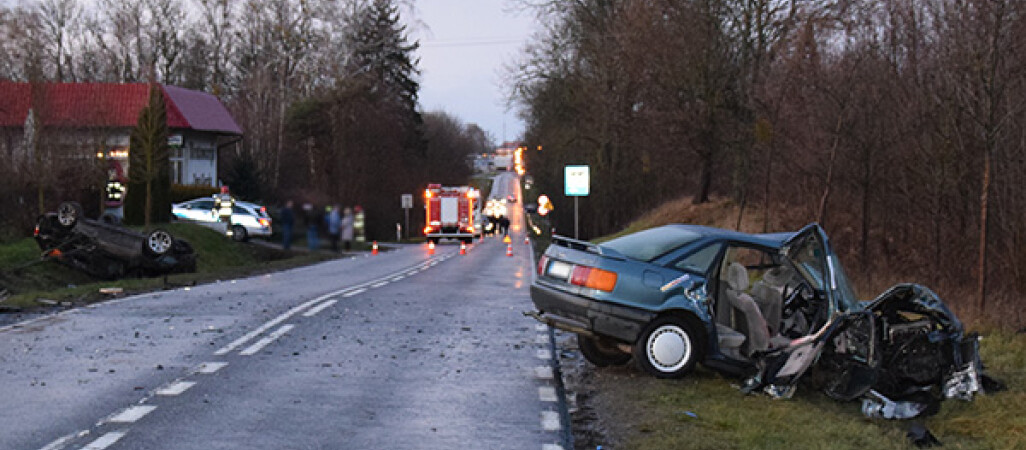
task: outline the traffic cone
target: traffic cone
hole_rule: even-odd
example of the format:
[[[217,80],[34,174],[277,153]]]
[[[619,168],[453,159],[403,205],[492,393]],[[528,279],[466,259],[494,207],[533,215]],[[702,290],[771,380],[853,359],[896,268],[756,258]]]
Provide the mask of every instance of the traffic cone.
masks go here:
[[[428,250],[428,254],[430,255],[434,255],[435,253],[435,246],[434,241],[429,241]]]
[[[377,255],[378,253],[378,245],[376,241],[373,241],[372,248],[372,255]]]
[[[530,243],[529,238],[525,236],[525,237],[524,241],[525,245],[529,245]]]
[[[513,244],[509,243],[507,245],[506,256],[513,256],[512,245]]]
[[[461,242],[460,246],[460,250],[459,254],[461,255],[465,255],[466,253],[466,244],[465,242]]]

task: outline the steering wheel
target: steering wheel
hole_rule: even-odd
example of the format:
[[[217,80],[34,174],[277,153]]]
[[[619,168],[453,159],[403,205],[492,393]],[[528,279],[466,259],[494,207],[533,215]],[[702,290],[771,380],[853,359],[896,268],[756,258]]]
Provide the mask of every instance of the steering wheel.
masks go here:
[[[784,286],[783,295],[784,301],[782,307],[783,310],[792,310],[796,308],[799,300],[807,301],[811,296],[811,288],[803,281],[790,288],[790,292],[788,292],[790,286],[786,285]]]

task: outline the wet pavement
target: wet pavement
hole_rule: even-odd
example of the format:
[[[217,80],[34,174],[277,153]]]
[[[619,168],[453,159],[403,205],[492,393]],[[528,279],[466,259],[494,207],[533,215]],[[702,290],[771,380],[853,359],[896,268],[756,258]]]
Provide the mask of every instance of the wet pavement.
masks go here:
[[[520,313],[531,308],[528,290],[534,264],[520,234],[520,244],[512,257],[506,256],[506,245],[493,237],[473,246],[467,255],[458,255],[458,245],[440,245],[433,256],[421,245],[249,278],[130,297],[45,317],[0,329],[0,421],[0,449],[115,448],[248,448],[500,448],[555,449],[565,445],[559,400],[552,377],[548,331]]]

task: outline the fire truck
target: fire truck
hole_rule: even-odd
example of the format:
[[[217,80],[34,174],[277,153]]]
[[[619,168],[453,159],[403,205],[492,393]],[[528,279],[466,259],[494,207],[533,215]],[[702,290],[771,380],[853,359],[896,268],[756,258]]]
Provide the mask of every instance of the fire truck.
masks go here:
[[[437,243],[442,239],[456,239],[469,243],[481,232],[475,225],[475,215],[478,208],[477,204],[480,197],[480,192],[470,186],[444,187],[439,184],[429,184],[424,193],[425,210],[426,214],[424,233],[428,240]]]

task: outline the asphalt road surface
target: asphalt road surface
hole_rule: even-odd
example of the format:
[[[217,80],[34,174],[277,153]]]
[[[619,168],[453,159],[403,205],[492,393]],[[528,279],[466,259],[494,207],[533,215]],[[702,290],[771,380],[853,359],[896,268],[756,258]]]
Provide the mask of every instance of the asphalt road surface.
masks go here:
[[[552,377],[550,332],[520,313],[531,309],[528,289],[534,269],[521,217],[513,214],[511,256],[499,238],[485,238],[460,256],[458,244],[440,245],[434,254],[420,245],[271,274],[125,298],[0,329],[0,448],[5,449],[407,449],[498,448],[555,450],[565,445],[560,400]],[[503,176],[495,180],[516,193],[515,177]]]

